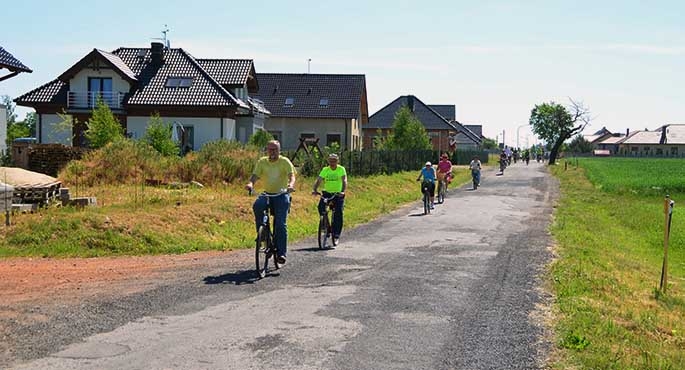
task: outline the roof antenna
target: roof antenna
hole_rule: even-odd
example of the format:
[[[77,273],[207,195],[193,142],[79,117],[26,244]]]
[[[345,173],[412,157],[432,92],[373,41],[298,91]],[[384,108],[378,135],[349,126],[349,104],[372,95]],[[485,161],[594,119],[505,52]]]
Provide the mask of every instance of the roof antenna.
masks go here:
[[[313,59],[309,58],[308,61],[308,75],[310,72],[310,68],[311,60]]]
[[[159,40],[163,41],[163,43],[166,49],[170,49],[170,41],[167,37],[167,34],[170,30],[167,25],[168,24],[164,24],[164,28],[162,31],[163,38],[151,38],[154,40]]]

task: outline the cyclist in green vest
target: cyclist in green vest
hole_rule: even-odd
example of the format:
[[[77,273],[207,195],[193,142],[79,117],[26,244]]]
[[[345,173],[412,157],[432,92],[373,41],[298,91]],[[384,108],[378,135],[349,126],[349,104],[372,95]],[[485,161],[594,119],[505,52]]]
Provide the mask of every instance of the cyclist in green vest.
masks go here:
[[[334,209],[332,223],[332,236],[335,241],[335,245],[340,236],[343,226],[343,213],[345,193],[347,186],[347,176],[345,168],[338,164],[339,159],[337,154],[329,154],[328,159],[329,165],[322,169],[313,187],[312,195],[319,195],[318,188],[321,182],[324,181],[323,191],[323,195],[318,205],[318,210],[321,215],[325,214],[326,205],[323,198],[329,198],[337,193],[337,196],[333,199],[334,205]]]

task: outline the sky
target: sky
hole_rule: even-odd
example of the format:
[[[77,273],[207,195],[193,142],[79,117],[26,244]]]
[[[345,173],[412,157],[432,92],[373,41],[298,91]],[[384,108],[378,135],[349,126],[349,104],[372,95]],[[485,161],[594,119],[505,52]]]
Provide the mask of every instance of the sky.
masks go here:
[[[401,95],[413,94],[426,104],[455,104],[457,119],[462,124],[481,124],[485,136],[513,146],[533,145],[537,141],[527,124],[534,105],[552,101],[569,107],[571,98],[590,110],[592,121],[583,133],[590,134],[604,127],[613,132],[655,129],[665,124],[685,123],[685,62],[685,1],[564,1],[542,0],[497,1],[486,0],[376,1],[365,0],[327,1],[186,1],[37,1],[25,0],[4,8],[0,45],[34,71],[0,82],[0,94],[14,98],[56,78],[94,48],[111,51],[119,47],[148,47],[167,25],[171,48],[182,48],[197,58],[253,59],[257,73],[316,73],[365,74],[370,115]],[[20,119],[32,109],[16,107]]]

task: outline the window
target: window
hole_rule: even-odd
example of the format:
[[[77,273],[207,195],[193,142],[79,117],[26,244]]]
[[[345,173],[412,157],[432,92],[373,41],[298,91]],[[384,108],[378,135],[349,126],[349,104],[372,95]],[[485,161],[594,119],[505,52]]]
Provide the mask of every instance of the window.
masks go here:
[[[89,77],[88,80],[88,95],[87,99],[88,107],[94,107],[98,99],[102,99],[104,103],[111,107],[116,106],[113,99],[112,88],[113,86],[111,78]]]
[[[165,87],[170,88],[176,88],[178,87],[187,88],[191,86],[193,82],[193,78],[191,77],[168,77],[166,82]]]
[[[267,131],[273,136],[274,140],[279,140],[277,141],[281,142],[282,134],[282,132],[280,131]]]
[[[294,104],[295,99],[292,97],[288,97],[285,99],[284,106],[285,107],[292,107]]]
[[[329,101],[327,97],[323,97],[320,99],[319,106],[321,108],[327,108],[329,104]]]
[[[300,138],[313,139],[315,138],[315,134],[313,133],[300,133]]]
[[[341,142],[341,134],[327,134],[326,139],[326,144],[327,146],[331,146],[333,143],[337,143],[338,146],[340,146]]]

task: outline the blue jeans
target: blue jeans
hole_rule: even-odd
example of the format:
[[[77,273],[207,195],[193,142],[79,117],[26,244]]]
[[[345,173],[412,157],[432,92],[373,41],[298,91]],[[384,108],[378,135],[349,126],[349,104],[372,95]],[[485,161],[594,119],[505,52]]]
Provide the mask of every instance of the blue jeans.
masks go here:
[[[333,237],[337,238],[340,236],[343,225],[343,217],[344,201],[344,197],[336,196],[333,201],[335,205],[335,209],[333,213],[332,224]],[[322,199],[321,199],[318,206],[318,210],[320,215],[324,215],[326,205]],[[333,194],[327,192],[323,192],[323,196],[327,198]]]
[[[472,176],[475,180],[478,185],[480,182],[480,170],[472,170]]]
[[[289,212],[291,200],[290,194],[283,194],[279,196],[269,198],[274,225],[274,241],[279,256],[285,257],[287,252],[287,238],[288,234],[287,229],[287,217]],[[255,216],[256,230],[258,231],[262,223],[263,213],[267,205],[267,197],[260,196],[255,201],[253,205],[253,209]]]

